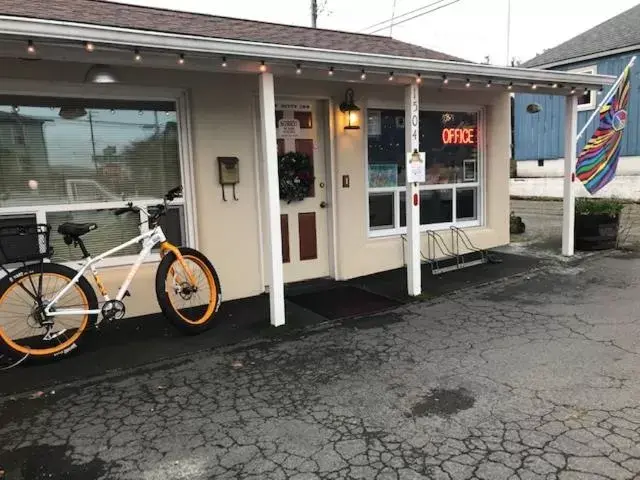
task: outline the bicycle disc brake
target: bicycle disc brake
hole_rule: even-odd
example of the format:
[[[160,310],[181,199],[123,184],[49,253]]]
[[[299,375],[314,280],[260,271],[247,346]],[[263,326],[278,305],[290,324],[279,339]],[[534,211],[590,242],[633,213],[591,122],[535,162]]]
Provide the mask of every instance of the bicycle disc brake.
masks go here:
[[[126,311],[125,305],[121,301],[117,300],[108,300],[102,307],[101,312],[104,319],[109,321],[114,320],[118,320],[122,319],[125,315]]]

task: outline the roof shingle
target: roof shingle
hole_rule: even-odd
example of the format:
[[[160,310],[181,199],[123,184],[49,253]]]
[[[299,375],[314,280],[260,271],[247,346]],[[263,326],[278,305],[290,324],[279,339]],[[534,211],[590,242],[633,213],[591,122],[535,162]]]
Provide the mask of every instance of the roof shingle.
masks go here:
[[[622,48],[640,45],[640,3],[630,9],[563,43],[550,49],[521,65],[525,67],[537,67],[558,62],[569,63],[569,60],[585,56],[603,53]]]
[[[100,0],[0,0],[0,15],[93,24],[140,30],[154,31],[214,38],[220,38],[323,49],[451,61],[465,61],[459,58],[387,37],[254,21],[124,4]]]

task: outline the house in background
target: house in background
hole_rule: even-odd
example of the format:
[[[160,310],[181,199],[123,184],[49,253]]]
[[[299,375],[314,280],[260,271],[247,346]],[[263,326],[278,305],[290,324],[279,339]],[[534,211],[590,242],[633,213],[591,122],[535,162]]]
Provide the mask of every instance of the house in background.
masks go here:
[[[20,114],[17,106],[12,112],[0,111],[0,164],[1,168],[0,183],[0,207],[17,190],[28,190],[28,181],[45,173],[49,166],[44,130],[46,119]]]
[[[515,95],[514,110],[514,157],[516,161],[517,177],[511,180],[510,192],[512,196],[553,197],[562,197],[562,183],[564,148],[565,102],[560,98],[546,94],[520,93]],[[522,66],[534,68],[616,76],[620,75],[632,56],[640,54],[640,4],[629,10],[526,62]],[[628,123],[623,136],[621,156],[615,180],[599,192],[597,196],[640,199],[640,90],[640,68],[637,64],[631,71],[631,92],[628,110]],[[606,93],[606,91],[589,91],[580,95],[578,109],[578,132],[583,127]],[[579,152],[596,129],[599,121],[596,117],[576,146]],[[527,106],[533,103],[540,104],[541,111],[533,114],[527,112]],[[580,183],[576,195],[589,195]]]

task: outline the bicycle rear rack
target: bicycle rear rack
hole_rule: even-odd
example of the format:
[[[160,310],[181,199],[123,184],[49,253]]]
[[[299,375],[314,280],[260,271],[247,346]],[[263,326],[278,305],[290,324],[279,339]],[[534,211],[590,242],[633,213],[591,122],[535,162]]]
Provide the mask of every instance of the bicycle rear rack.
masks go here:
[[[430,230],[427,231],[427,255],[422,257],[431,265],[432,274],[436,275],[469,267],[486,263],[488,261],[486,251],[475,246],[471,241],[466,232],[456,226],[450,227],[451,237],[451,250],[447,245],[440,233]],[[470,259],[466,259],[465,256],[474,253],[479,254],[480,258]],[[461,254],[461,247],[465,250]]]

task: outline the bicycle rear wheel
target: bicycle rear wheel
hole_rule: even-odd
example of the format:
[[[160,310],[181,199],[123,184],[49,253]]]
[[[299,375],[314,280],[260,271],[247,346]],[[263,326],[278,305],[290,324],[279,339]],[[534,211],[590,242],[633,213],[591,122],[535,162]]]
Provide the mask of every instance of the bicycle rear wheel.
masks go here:
[[[208,329],[221,301],[221,291],[220,284],[216,271],[207,258],[201,253],[193,249],[183,247],[179,248],[184,261],[184,266],[174,253],[169,253],[163,257],[156,274],[156,290],[158,302],[164,315],[183,331],[194,334]],[[186,268],[193,278],[192,282]]]
[[[59,264],[45,263],[44,264],[28,265],[17,270],[10,277],[4,277],[0,282],[0,348],[12,355],[28,355],[33,357],[46,358],[67,354],[76,349],[83,333],[96,322],[98,316],[84,313],[50,316],[44,315],[44,308],[55,295],[71,282],[77,271]],[[84,277],[80,277],[79,281],[70,288],[52,308],[52,311],[67,309],[80,310],[94,310],[98,308],[98,302],[94,290]]]

